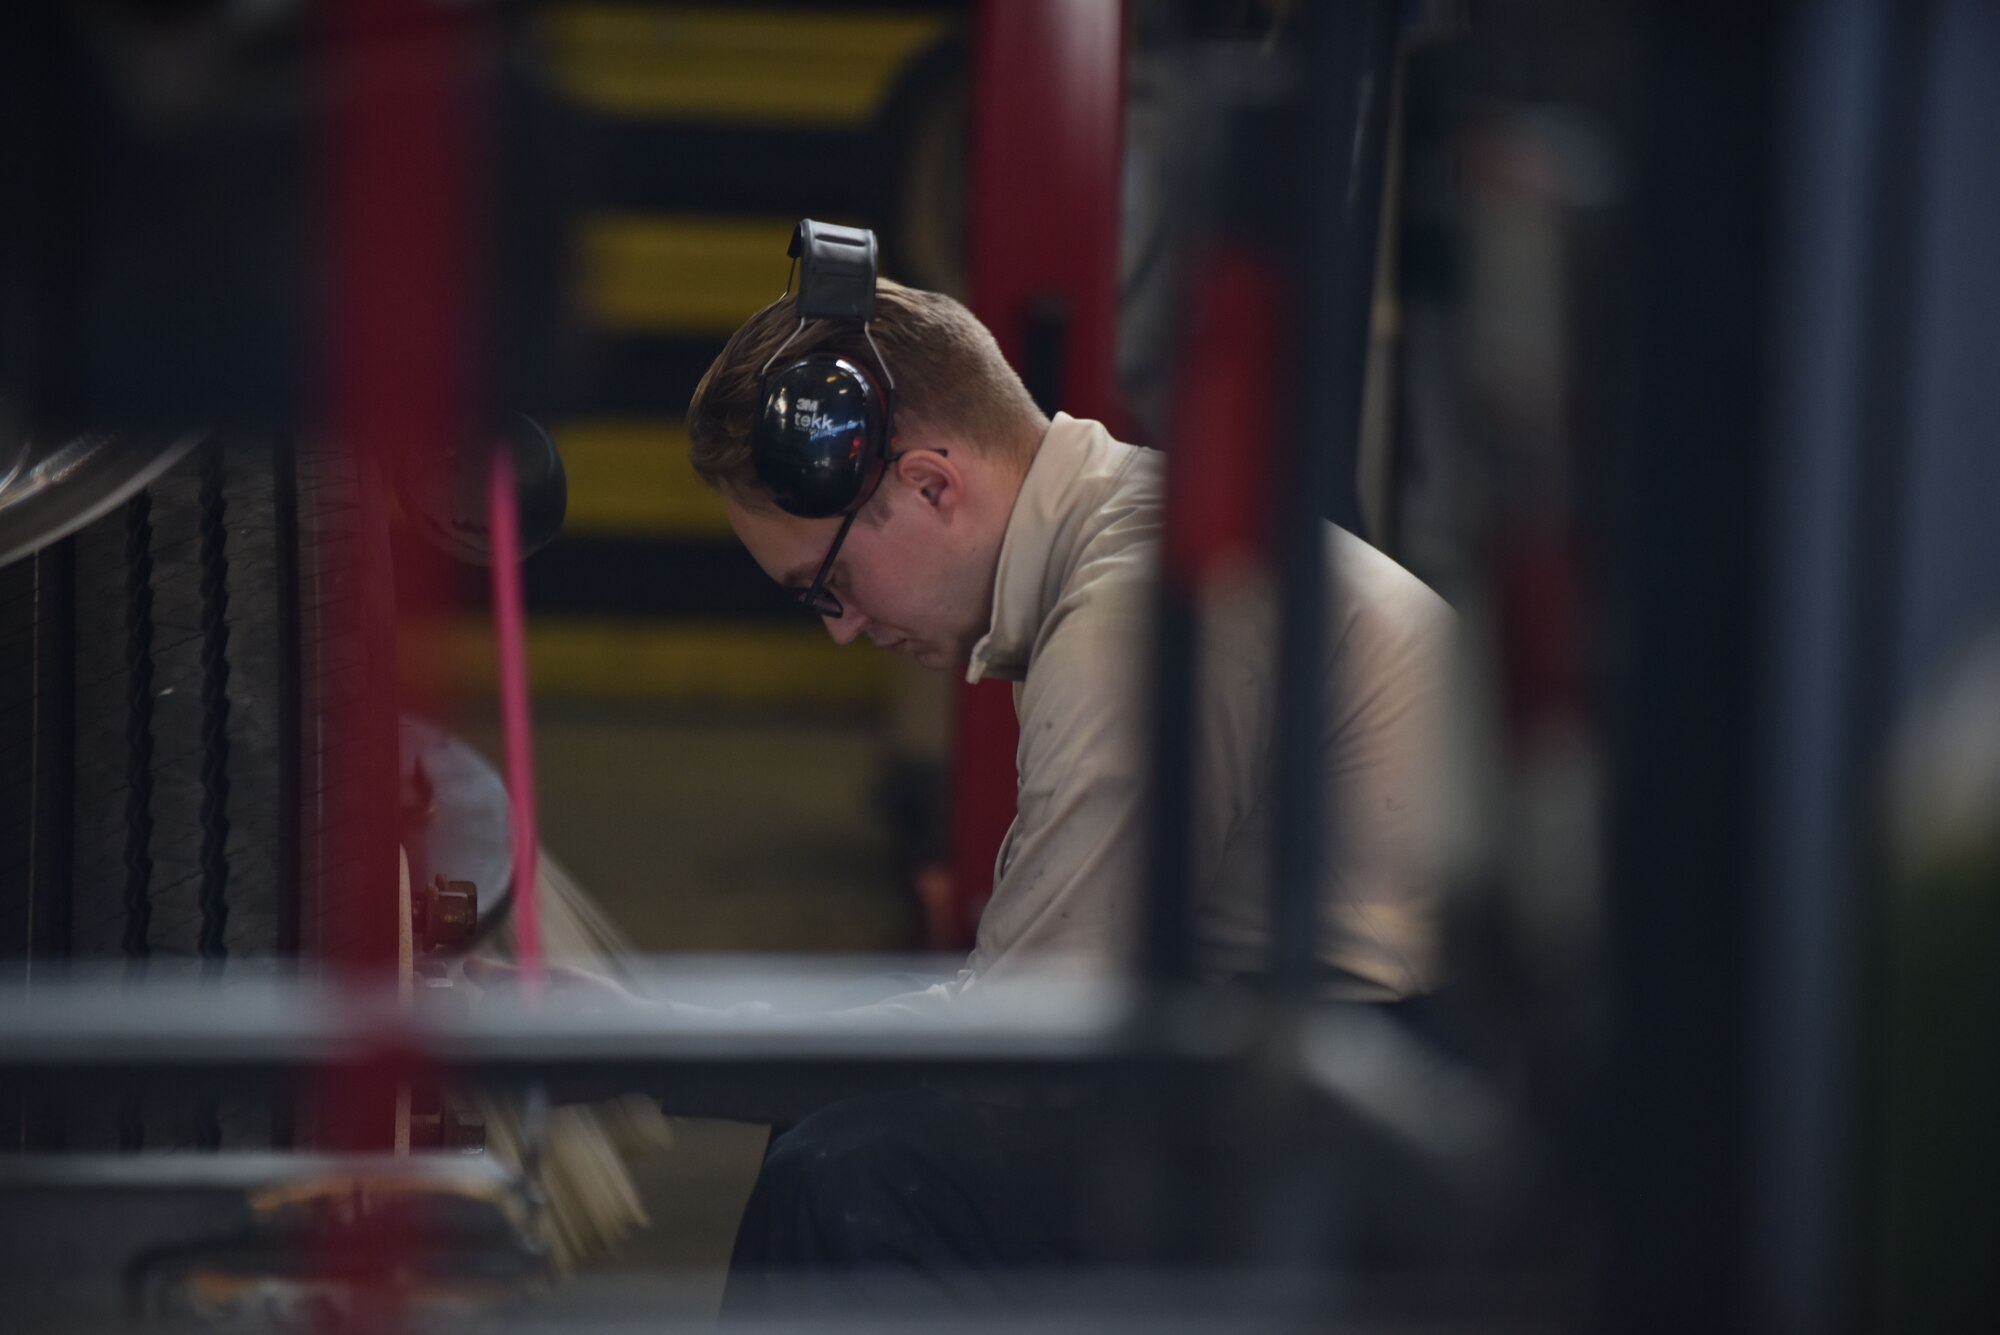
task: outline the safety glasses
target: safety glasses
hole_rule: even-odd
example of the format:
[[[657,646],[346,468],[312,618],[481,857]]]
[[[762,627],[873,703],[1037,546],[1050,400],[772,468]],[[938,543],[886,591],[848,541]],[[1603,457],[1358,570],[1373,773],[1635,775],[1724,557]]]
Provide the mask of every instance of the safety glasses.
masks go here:
[[[861,507],[857,505],[843,520],[811,584],[795,594],[798,604],[807,611],[825,619],[838,620],[844,616],[844,607],[840,600],[827,586],[835,561]]]
[[[844,604],[827,586],[837,557],[852,525],[869,498],[864,496],[844,518],[811,584],[794,595],[798,605],[808,612],[826,619],[838,620],[844,616]],[[877,484],[903,456],[906,452],[889,452]],[[931,451],[941,456],[948,456],[949,450],[939,448]]]

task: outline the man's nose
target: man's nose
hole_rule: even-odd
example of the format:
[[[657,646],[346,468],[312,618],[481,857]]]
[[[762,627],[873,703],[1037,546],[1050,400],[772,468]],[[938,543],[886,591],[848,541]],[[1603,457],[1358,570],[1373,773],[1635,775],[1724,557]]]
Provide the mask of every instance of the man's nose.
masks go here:
[[[857,639],[867,628],[867,618],[849,605],[838,618],[826,617],[822,618],[828,633],[836,644],[844,647]]]

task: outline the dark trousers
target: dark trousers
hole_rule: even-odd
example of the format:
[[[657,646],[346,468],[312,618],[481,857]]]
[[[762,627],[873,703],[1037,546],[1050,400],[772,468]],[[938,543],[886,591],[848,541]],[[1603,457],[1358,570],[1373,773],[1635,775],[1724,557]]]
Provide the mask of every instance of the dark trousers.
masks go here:
[[[820,1108],[774,1137],[739,1227],[723,1304],[723,1317],[934,1301],[980,1306],[1005,1305],[1032,1297],[1030,1287],[1078,1264],[1240,1262],[1256,1239],[1244,1193],[1275,1183],[1342,1183],[1339,1213],[1321,1200],[1319,1234],[1293,1229],[1290,1246],[1311,1249],[1320,1233],[1351,1249],[1376,1230],[1362,1230],[1365,1168],[1380,1155],[1338,1152],[1345,1141],[1323,1127],[1316,1139],[1335,1162],[1307,1161],[1251,1126],[1225,1133],[1213,1075],[1192,1069],[1167,1082],[1096,1102],[1079,1095],[1068,1104],[996,1099],[912,1089],[847,1098]],[[1431,1027],[1424,1011],[1405,1005],[1392,1011],[1421,1035]]]
[[[1020,1299],[1027,1284],[1091,1257],[1083,1193],[1109,1121],[1089,1109],[1026,1107],[912,1089],[851,1098],[823,1107],[774,1138],[739,1227],[723,1307],[724,1318],[845,1306],[941,1302],[986,1306]]]

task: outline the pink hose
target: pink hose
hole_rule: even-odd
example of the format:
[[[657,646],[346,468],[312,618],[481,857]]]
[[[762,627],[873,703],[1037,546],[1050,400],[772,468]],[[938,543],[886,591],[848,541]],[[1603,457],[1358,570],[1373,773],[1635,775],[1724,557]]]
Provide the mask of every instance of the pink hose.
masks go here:
[[[539,995],[545,982],[536,887],[537,848],[536,812],[520,545],[515,474],[509,451],[504,441],[494,450],[488,490],[492,599],[497,641],[501,714],[512,839],[513,885],[512,915],[520,980],[526,995]]]

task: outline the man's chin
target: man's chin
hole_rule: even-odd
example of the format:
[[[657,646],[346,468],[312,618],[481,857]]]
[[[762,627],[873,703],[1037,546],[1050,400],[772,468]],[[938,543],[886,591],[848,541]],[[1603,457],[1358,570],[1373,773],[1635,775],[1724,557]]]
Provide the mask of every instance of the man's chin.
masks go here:
[[[969,661],[969,655],[954,653],[950,650],[934,647],[924,647],[911,651],[909,656],[920,666],[928,670],[946,672],[963,671]]]

